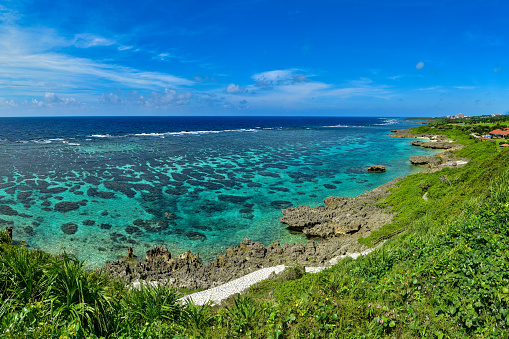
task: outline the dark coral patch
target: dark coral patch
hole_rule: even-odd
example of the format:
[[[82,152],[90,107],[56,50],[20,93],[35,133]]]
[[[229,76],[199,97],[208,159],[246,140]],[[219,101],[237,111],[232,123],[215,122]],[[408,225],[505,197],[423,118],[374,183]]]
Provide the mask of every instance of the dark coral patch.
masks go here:
[[[61,227],[61,230],[66,234],[71,235],[76,233],[78,228],[78,225],[70,222],[70,223],[63,224]]]
[[[230,195],[219,195],[218,198],[219,200],[233,203],[238,204],[242,204],[247,200],[250,198],[246,197]]]
[[[271,206],[278,209],[284,209],[290,207],[294,206],[293,205],[291,202],[287,201],[280,200],[276,200],[271,202]]]
[[[70,211],[79,209],[80,206],[81,205],[75,202],[62,201],[58,203],[54,207],[56,211],[64,213]]]

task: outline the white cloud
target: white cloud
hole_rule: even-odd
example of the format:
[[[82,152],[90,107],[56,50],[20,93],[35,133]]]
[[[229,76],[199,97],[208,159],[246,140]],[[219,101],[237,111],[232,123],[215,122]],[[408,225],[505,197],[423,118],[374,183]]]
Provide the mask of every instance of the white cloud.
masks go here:
[[[155,92],[151,94],[150,103],[153,105],[159,106],[174,105],[179,105],[177,106],[186,105],[189,103],[189,99],[192,97],[192,93],[190,91],[178,92],[172,89],[164,89],[166,90],[162,93]]]
[[[76,47],[83,48],[87,48],[99,46],[110,46],[118,43],[115,42],[115,41],[96,35],[88,33],[84,33],[80,34],[76,34],[73,42]]]
[[[103,93],[100,98],[99,101],[104,104],[122,104],[126,102],[120,98],[117,94],[111,93],[107,94]]]
[[[30,103],[34,106],[43,107],[45,106],[43,101],[39,101],[36,99],[32,99]],[[24,102],[27,103],[29,102]]]
[[[476,86],[455,86],[456,89],[462,89],[467,90],[479,88]]]
[[[12,100],[7,100],[4,98],[0,98],[0,108],[15,108],[19,106],[17,102],[15,100],[11,99]]]
[[[227,93],[234,94],[245,93],[246,91],[246,89],[245,88],[240,86],[233,83],[232,83],[230,84],[229,84],[226,90]]]
[[[402,78],[406,77],[404,76],[406,75],[397,75],[393,76],[387,77],[388,79],[395,80]]]
[[[421,61],[417,63],[415,67],[417,69],[421,69],[425,66],[424,62]]]
[[[419,88],[416,90],[423,91],[444,91],[444,89],[440,86],[433,86],[429,87],[423,88]]]
[[[4,6],[0,4],[0,22],[6,23],[7,24],[11,24],[15,22],[19,17],[19,14],[15,11]]]
[[[193,85],[194,81],[162,72],[152,72],[124,66],[109,62],[98,61],[91,59],[72,56],[58,51],[63,48],[71,46],[86,48],[97,46],[114,46],[119,49],[128,49],[132,47],[120,45],[116,42],[93,34],[85,33],[76,35],[74,39],[67,39],[58,34],[56,30],[50,28],[40,27],[36,29],[22,27],[16,24],[16,19],[13,14],[4,10],[0,6],[0,18],[4,19],[0,24],[0,83],[4,96],[19,97],[40,96],[44,95],[44,88],[51,88],[51,92],[66,90],[66,93],[75,93],[80,96],[86,95],[90,100],[95,95],[113,87],[128,89],[129,88],[141,90],[155,91],[170,87],[188,86]],[[72,104],[72,97],[67,102]],[[47,87],[43,84],[52,84]]]
[[[172,54],[168,53],[162,53],[158,54],[155,58],[154,56],[154,59],[158,59],[162,61],[168,60],[174,57]]]
[[[51,105],[55,104],[66,105],[73,105],[71,106],[83,105],[83,104],[79,102],[73,97],[67,97],[61,98],[54,93],[52,92],[45,92],[44,99],[44,103],[47,104]]]
[[[129,50],[133,48],[133,46],[119,45],[118,48],[119,51]]]
[[[256,74],[251,77],[256,83],[246,87],[244,92],[238,93],[238,85],[230,84],[230,91],[226,91],[225,100],[207,101],[211,104],[216,104],[225,107],[233,107],[234,101],[239,103],[238,109],[248,108],[252,109],[261,108],[271,108],[300,109],[312,107],[332,107],[357,97],[373,98],[385,100],[393,95],[387,86],[375,84],[371,79],[362,78],[348,82],[342,86],[316,81],[311,81],[307,77],[292,70],[275,70]],[[258,90],[262,82],[264,91]],[[245,106],[249,101],[249,106]]]
[[[224,109],[231,109],[235,107],[229,102],[225,102],[222,104]]]
[[[259,73],[252,76],[252,78],[256,81],[256,85],[260,87],[269,87],[277,85],[289,85],[293,84],[307,81],[307,76],[303,74],[295,73],[299,70],[293,69],[286,70],[276,70]]]
[[[197,82],[218,82],[218,81],[215,77],[203,76],[194,76],[194,80]]]
[[[107,94],[103,93],[100,98],[99,101],[104,104],[112,104],[116,105],[125,104],[132,104],[157,109],[179,106],[185,106],[189,104],[193,94],[189,91],[179,91],[167,88],[162,92],[153,92],[147,96],[138,94],[138,91],[131,91],[124,99],[118,94],[111,93]]]
[[[17,99],[20,104],[34,107],[83,106],[80,102],[87,102],[89,107],[96,104],[140,106],[144,108],[161,109],[208,104],[229,109],[266,108],[277,108],[284,107],[300,109],[323,105],[343,103],[354,97],[367,98],[386,98],[392,95],[387,86],[374,84],[370,79],[361,79],[340,85],[315,81],[314,75],[307,71],[297,68],[272,70],[254,74],[250,85],[241,86],[236,83],[226,85],[212,85],[217,79],[197,76],[192,80],[162,72],[152,72],[126,66],[113,62],[73,56],[66,53],[83,53],[78,48],[110,47],[112,51],[132,49],[134,53],[138,48],[121,44],[117,40],[90,33],[83,33],[68,37],[63,37],[55,30],[48,28],[27,29],[16,24],[16,20],[0,22],[0,85],[2,89],[2,95],[9,98],[0,101],[0,107],[16,104],[11,98]],[[144,51],[148,57],[163,60],[180,57],[161,51]],[[207,88],[203,91],[187,89],[195,84],[199,88]],[[198,84],[198,82],[209,82],[212,84]],[[2,14],[0,5],[0,19]]]
[[[148,72],[122,66],[97,62],[89,59],[72,57],[64,54],[48,53],[33,54],[25,53],[11,53],[7,52],[0,54],[0,78],[13,80],[28,79],[34,82],[52,81],[61,85],[71,87],[77,90],[83,89],[81,83],[99,85],[99,81],[113,82],[124,87],[129,87],[141,89],[155,89],[168,86],[193,85],[193,81],[168,74],[157,72]]]

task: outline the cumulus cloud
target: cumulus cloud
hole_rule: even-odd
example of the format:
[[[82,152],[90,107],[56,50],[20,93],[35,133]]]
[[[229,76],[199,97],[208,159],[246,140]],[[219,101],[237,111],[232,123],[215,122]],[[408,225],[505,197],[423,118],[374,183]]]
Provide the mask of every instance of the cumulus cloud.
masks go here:
[[[259,73],[252,76],[256,83],[256,86],[263,87],[270,87],[278,85],[290,85],[304,82],[308,80],[306,75],[297,73],[298,70],[289,69],[287,70],[276,70]]]
[[[246,90],[245,88],[240,86],[233,83],[232,83],[230,84],[229,84],[226,90],[227,93],[233,94],[237,94],[246,92]]]
[[[114,105],[123,104],[124,102],[124,100],[120,99],[120,98],[117,94],[111,93],[107,94],[103,93],[100,98],[99,101],[104,104],[116,104]]]
[[[118,105],[131,104],[148,107],[146,108],[161,109],[176,106],[184,106],[189,104],[193,94],[189,91],[175,91],[177,90],[167,88],[162,92],[153,92],[149,95],[140,94],[136,91],[132,91],[122,97],[121,93],[117,94],[111,93],[107,94],[103,93],[99,99],[102,104]]]
[[[421,61],[417,63],[415,67],[417,69],[421,69],[425,66],[424,62]]]
[[[52,92],[45,92],[44,98],[43,102],[46,104],[50,104],[51,105],[55,104],[66,105],[83,105],[83,104],[79,102],[73,97],[69,97],[61,98],[54,93]]]
[[[17,102],[12,99],[11,100],[7,100],[3,98],[0,98],[0,108],[14,108],[19,106]]]
[[[245,92],[241,92],[241,87],[235,84],[230,84],[225,96],[227,100],[208,100],[208,104],[220,106],[224,108],[249,109],[264,107],[278,108],[301,109],[305,107],[325,107],[329,108],[346,102],[356,97],[374,98],[384,100],[394,95],[387,85],[379,84],[368,78],[362,78],[344,83],[343,85],[333,84],[310,80],[308,75],[290,68],[289,70],[278,70],[259,73],[252,76],[255,83],[245,87]],[[232,96],[237,94],[237,100]]]
[[[31,100],[30,103],[32,106],[44,107],[45,105],[46,104],[42,101],[38,101],[38,100],[34,98],[34,99]],[[24,103],[29,103],[27,102],[26,102]]]
[[[52,92],[45,92],[44,99],[45,102],[51,103],[56,102],[60,102],[60,100],[56,94]]]
[[[171,105],[175,105],[180,106],[188,104],[193,94],[189,91],[177,92],[176,90],[170,89],[165,89],[164,93],[158,93],[156,92],[152,93],[150,101],[152,105],[153,104],[163,106]]]

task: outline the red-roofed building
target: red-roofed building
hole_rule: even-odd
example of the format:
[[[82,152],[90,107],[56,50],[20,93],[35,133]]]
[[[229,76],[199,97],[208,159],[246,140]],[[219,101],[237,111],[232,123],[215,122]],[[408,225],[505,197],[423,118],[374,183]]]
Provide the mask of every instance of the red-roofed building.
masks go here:
[[[503,147],[509,147],[509,144],[501,144],[498,146]]]
[[[494,137],[499,138],[507,138],[509,135],[509,128],[505,128],[504,130],[498,129],[494,130],[488,133]]]

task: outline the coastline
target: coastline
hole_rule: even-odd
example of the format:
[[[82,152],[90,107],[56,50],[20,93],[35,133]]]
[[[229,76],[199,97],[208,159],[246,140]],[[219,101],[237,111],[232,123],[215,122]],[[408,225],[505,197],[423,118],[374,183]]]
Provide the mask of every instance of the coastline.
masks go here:
[[[306,242],[305,236],[282,228],[279,221],[281,207],[321,204],[327,195],[356,196],[398,177],[421,171],[406,161],[411,148],[405,140],[391,140],[387,134],[391,128],[405,128],[417,125],[401,121],[382,119],[320,119],[310,118],[304,121],[261,119],[271,129],[265,129],[264,125],[252,132],[241,131],[224,125],[222,133],[205,133],[218,126],[205,127],[200,118],[195,120],[204,134],[181,134],[158,138],[147,133],[166,130],[166,126],[154,128],[139,127],[140,136],[123,134],[116,126],[101,125],[101,132],[84,128],[79,135],[101,135],[106,137],[78,139],[79,147],[70,147],[68,142],[79,134],[75,131],[61,131],[62,140],[43,143],[49,136],[41,132],[36,139],[41,142],[16,143],[17,139],[11,139],[3,151],[14,159],[2,165],[4,181],[1,188],[0,222],[16,224],[15,238],[26,240],[31,248],[37,248],[58,255],[64,247],[67,252],[76,254],[91,269],[104,266],[106,261],[122,258],[128,246],[141,255],[155,244],[166,245],[173,254],[187,251],[198,252],[205,263],[213,260],[228,247],[235,246],[245,237],[266,245],[279,239],[283,243]],[[377,175],[366,174],[365,167],[375,160],[392,168],[385,174]],[[418,152],[421,156],[434,153],[421,148]],[[23,168],[19,173],[9,169],[11,165]],[[38,168],[34,168],[22,159],[31,159]],[[182,125],[169,130],[182,131]],[[49,167],[56,169],[56,174],[47,171]],[[202,146],[211,143],[212,148]]]
[[[342,197],[328,197],[325,201],[325,206],[310,207],[300,206],[282,209],[283,216],[280,221],[288,226],[291,230],[301,232],[309,238],[306,244],[297,243],[281,245],[279,240],[267,246],[245,238],[239,245],[228,248],[213,261],[203,265],[198,255],[193,255],[189,250],[176,258],[163,246],[147,251],[147,255],[142,262],[131,259],[107,262],[103,270],[112,275],[128,281],[156,281],[164,284],[168,283],[178,287],[192,289],[206,289],[219,286],[263,268],[284,265],[323,266],[332,258],[366,250],[368,247],[358,243],[358,238],[369,236],[371,232],[391,222],[393,216],[389,210],[378,206],[376,202],[385,198],[396,183],[405,177],[400,177],[365,193],[352,198]],[[430,172],[446,167],[460,166],[469,161],[462,159],[455,162],[454,152],[464,146],[453,144],[441,136],[426,134],[413,134],[406,130],[393,130],[392,137],[411,138],[429,138],[428,142],[411,143],[415,146],[444,150],[432,156],[418,158],[422,161],[410,161],[416,165],[427,165]]]

